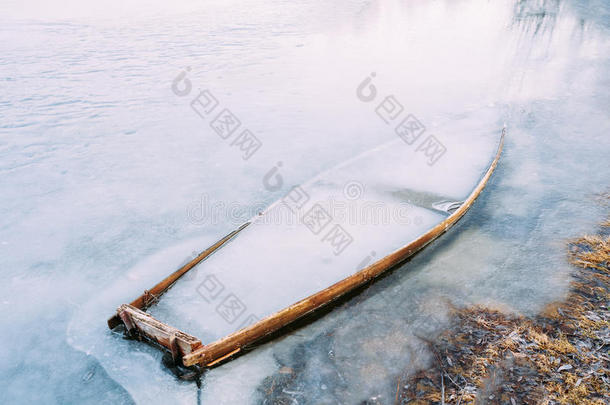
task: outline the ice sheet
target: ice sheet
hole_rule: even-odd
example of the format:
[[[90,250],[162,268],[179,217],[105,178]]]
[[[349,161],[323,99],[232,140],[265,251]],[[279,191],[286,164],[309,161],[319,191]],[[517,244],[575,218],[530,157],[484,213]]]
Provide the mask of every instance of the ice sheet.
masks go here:
[[[609,146],[610,6],[601,0],[523,1],[240,1],[69,1],[0,1],[0,329],[0,403],[8,403],[292,403],[394,403],[397,382],[429,361],[426,347],[417,336],[430,336],[443,325],[447,300],[455,304],[488,303],[530,315],[562,295],[569,280],[564,239],[592,231],[604,214],[595,196],[610,184],[607,160]],[[375,110],[389,94],[420,121],[431,135],[442,125],[460,122],[480,130],[480,119],[490,113],[495,125],[507,124],[508,135],[502,160],[488,187],[459,224],[400,269],[382,279],[320,319],[207,374],[201,391],[162,370],[159,351],[108,332],[104,320],[118,305],[139,294],[200,249],[320,172],[397,137],[394,124],[386,124]],[[230,141],[222,140],[189,106],[198,89],[208,89],[263,141],[263,147],[247,161]],[[356,88],[375,71],[376,101],[364,102],[356,96]],[[171,89],[174,78],[190,66],[191,95],[179,97]],[[272,192],[262,182],[273,167],[278,167],[284,184]],[[222,203],[227,207],[214,218],[200,208]],[[128,279],[134,268],[141,268],[139,278]]]

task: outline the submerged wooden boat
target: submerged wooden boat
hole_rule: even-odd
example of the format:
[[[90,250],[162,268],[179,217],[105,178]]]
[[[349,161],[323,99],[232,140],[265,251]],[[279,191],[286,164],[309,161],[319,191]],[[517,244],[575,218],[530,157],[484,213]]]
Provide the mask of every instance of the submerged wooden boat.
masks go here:
[[[392,144],[353,159],[294,189],[281,201],[219,240],[196,257],[128,304],[121,305],[107,324],[112,329],[123,323],[127,331],[151,340],[168,349],[176,362],[185,366],[199,365],[210,367],[232,356],[242,349],[347,293],[407,259],[446,231],[465,214],[485,187],[498,163],[504,140],[504,129],[493,147],[493,153],[485,155],[490,149],[462,148],[459,141],[453,144],[452,157],[432,164],[413,148],[403,152],[404,143]],[[365,206],[365,188],[370,189],[375,202],[381,201],[391,208],[407,208],[407,221],[353,225],[338,220],[321,204],[329,196],[349,204]],[[208,264],[216,271],[203,276],[199,289],[177,281],[188,272],[205,269]],[[265,252],[266,241],[275,238],[282,261]],[[270,224],[264,221],[281,212],[292,215],[286,220]],[[342,236],[342,244],[333,244],[325,251],[324,239],[331,241],[333,229],[336,235]],[[184,326],[201,331],[208,343],[182,330]],[[233,313],[225,311],[222,305],[234,298]],[[217,310],[204,313],[200,310],[202,305],[213,305]],[[377,252],[378,260],[374,260],[375,252],[362,260],[362,253],[372,250]],[[169,317],[176,328],[155,319]],[[387,170],[388,164],[399,167],[394,173]],[[279,272],[270,277],[264,271],[275,270]],[[198,290],[187,302],[184,297]],[[158,307],[158,314],[145,313]],[[404,170],[411,170],[410,177],[405,175]],[[220,302],[222,291],[227,296]],[[180,290],[170,297],[175,288]],[[225,270],[217,272],[219,266]]]

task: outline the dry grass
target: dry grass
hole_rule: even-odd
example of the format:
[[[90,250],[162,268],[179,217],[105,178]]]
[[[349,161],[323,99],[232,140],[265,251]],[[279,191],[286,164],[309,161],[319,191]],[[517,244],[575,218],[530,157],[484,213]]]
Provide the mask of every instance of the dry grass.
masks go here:
[[[451,326],[437,340],[428,342],[436,357],[435,365],[427,370],[420,371],[399,388],[397,403],[437,403],[456,404],[479,403],[518,404],[522,403],[551,404],[605,404],[610,395],[610,388],[608,345],[610,341],[610,314],[607,307],[610,297],[610,239],[608,235],[609,220],[605,220],[598,235],[581,237],[568,244],[568,258],[576,267],[570,293],[565,301],[552,304],[535,318],[510,315],[486,307],[474,307],[453,310]]]

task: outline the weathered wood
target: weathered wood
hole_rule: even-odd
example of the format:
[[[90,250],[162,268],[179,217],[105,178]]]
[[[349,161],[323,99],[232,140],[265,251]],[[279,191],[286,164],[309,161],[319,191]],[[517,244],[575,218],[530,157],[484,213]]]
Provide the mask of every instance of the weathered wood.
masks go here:
[[[415,240],[362,270],[325,289],[232,334],[199,348],[182,358],[183,363],[186,367],[195,364],[210,365],[215,364],[215,360],[221,359],[244,346],[254,342],[307,314],[323,306],[381,274],[386,270],[393,267],[402,262],[427,245],[457,222],[467,212],[484,188],[496,167],[500,157],[504,141],[505,131],[503,130],[496,156],[485,174],[468,198],[456,211],[436,226]]]
[[[200,340],[177,329],[167,325],[155,319],[149,314],[138,309],[128,304],[124,304],[119,307],[116,314],[122,319],[127,320],[126,325],[131,325],[131,329],[135,329],[141,334],[165,347],[169,348],[175,361],[184,356],[191,353],[202,345]]]
[[[246,222],[237,229],[233,231],[224,237],[202,252],[195,258],[180,268],[157,284],[149,290],[145,290],[143,294],[129,304],[138,309],[146,310],[152,304],[158,300],[160,296],[172,286],[179,278],[227,242],[243,229],[251,223]],[[110,329],[116,328],[122,321],[118,315],[113,315],[107,322]]]

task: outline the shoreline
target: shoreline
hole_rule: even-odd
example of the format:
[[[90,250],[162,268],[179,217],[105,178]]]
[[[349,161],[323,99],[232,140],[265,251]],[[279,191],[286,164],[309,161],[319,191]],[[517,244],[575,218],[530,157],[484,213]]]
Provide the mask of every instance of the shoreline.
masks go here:
[[[610,341],[610,312],[607,305],[610,300],[610,216],[600,226],[594,235],[587,235],[568,241],[567,256],[574,269],[567,297],[562,301],[549,304],[540,313],[533,317],[505,313],[494,308],[479,306],[451,309],[449,326],[440,335],[426,342],[435,358],[430,367],[397,382],[395,404],[441,403],[448,404],[482,403],[499,404],[519,404],[523,403],[552,404],[578,403],[605,404],[604,399],[610,397],[610,357],[607,352]],[[606,203],[610,202],[610,196],[605,196]]]

